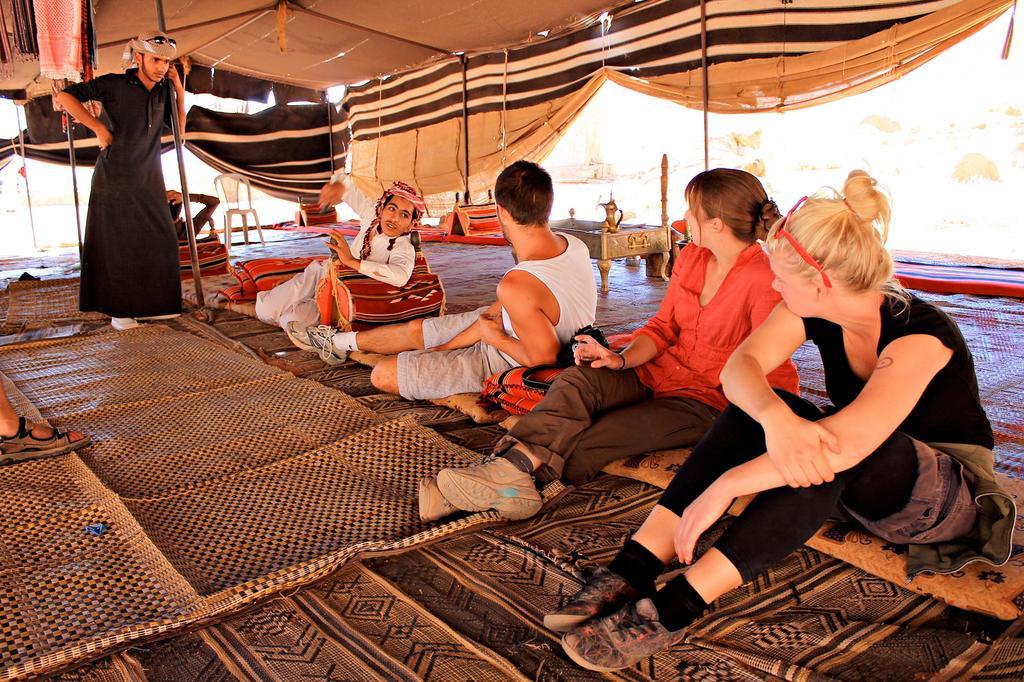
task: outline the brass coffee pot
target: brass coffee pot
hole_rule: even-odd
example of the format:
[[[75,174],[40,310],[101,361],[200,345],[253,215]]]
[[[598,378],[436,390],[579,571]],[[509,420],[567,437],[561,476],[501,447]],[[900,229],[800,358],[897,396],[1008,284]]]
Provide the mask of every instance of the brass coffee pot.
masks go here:
[[[601,230],[612,233],[618,233],[620,225],[623,218],[623,211],[618,208],[611,193],[610,194],[609,201],[605,203],[598,204],[605,209],[607,215],[605,220],[601,225]]]

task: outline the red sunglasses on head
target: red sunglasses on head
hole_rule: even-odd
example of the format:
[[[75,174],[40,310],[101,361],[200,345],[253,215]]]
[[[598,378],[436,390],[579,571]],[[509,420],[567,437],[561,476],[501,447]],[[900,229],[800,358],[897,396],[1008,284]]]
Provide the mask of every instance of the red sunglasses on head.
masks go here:
[[[832,288],[830,280],[824,270],[824,268],[813,256],[800,245],[787,227],[791,217],[794,213],[809,197],[804,196],[791,208],[784,218],[781,226],[775,234],[775,238],[785,238],[793,248],[801,257],[804,261],[819,272],[826,287],[827,288]]]

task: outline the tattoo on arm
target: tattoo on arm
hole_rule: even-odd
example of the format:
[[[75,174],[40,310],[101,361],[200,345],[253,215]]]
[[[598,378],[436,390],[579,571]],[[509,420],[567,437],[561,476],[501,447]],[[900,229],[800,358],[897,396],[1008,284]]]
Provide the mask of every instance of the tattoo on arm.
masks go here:
[[[879,359],[875,369],[877,370],[886,368],[894,364],[894,362],[892,358],[888,356],[884,356]]]

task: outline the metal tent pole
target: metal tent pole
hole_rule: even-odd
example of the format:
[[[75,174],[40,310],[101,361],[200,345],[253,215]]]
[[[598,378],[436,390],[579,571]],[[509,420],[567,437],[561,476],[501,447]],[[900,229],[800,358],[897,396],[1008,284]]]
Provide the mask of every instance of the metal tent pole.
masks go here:
[[[172,129],[178,165],[184,216],[186,224],[192,270],[192,278],[196,295],[197,305],[201,311],[206,307],[202,285],[195,230],[190,205],[190,199],[184,162],[181,123],[178,119],[178,110],[177,93],[174,87],[165,79],[170,95]],[[158,27],[161,32],[166,32],[166,25],[163,8],[162,0],[155,0]],[[177,68],[172,63],[169,68]]]
[[[76,159],[73,132],[74,120],[70,114],[64,113],[65,118],[68,144],[68,149],[72,178],[78,245],[78,249],[81,266],[83,255],[83,245],[82,230],[80,218],[80,207],[76,168]]]
[[[15,102],[14,107],[17,119],[19,137],[20,153],[23,160],[24,177],[26,189],[26,198],[29,215],[33,246],[36,251],[40,251],[37,240],[34,222],[34,215],[27,169],[27,159],[24,140],[24,133],[21,119],[20,110]]]
[[[464,153],[465,187],[464,202],[467,206],[472,203],[470,199],[470,165],[469,136],[468,125],[469,121],[468,98],[468,59],[465,54],[459,55],[463,70],[462,78],[463,94],[463,135]]]
[[[706,0],[701,0],[700,7],[701,47],[702,93],[703,126],[704,144],[704,162],[705,170],[709,170],[709,126],[708,121],[709,99],[709,76],[707,60],[707,31]]]
[[[332,110],[333,106],[326,91],[323,92],[326,100],[327,111],[328,131],[329,144],[330,162],[331,173],[332,179],[335,172],[335,154],[333,138],[333,114]]]

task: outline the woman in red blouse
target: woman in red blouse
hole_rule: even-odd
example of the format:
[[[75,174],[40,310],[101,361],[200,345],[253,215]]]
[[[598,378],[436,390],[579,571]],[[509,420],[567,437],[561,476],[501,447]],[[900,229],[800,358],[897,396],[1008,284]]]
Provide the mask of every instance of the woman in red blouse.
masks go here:
[[[591,479],[610,461],[649,451],[694,445],[727,404],[718,376],[732,351],[765,319],[781,297],[771,287],[773,277],[766,256],[756,242],[781,215],[756,176],[740,170],[716,169],[697,174],[684,191],[689,208],[686,215],[691,241],[679,254],[665,297],[656,316],[627,338],[624,347],[616,352],[603,347],[588,336],[577,337],[576,365],[556,378],[545,398],[496,445],[494,458],[482,465],[459,469],[445,469],[420,483],[420,513],[425,519],[434,520],[458,510],[473,511],[496,509],[508,518],[527,518],[539,509],[542,502],[533,479],[543,482],[562,477],[575,484]],[[793,392],[799,389],[796,368],[787,360],[768,376],[773,385]]]

